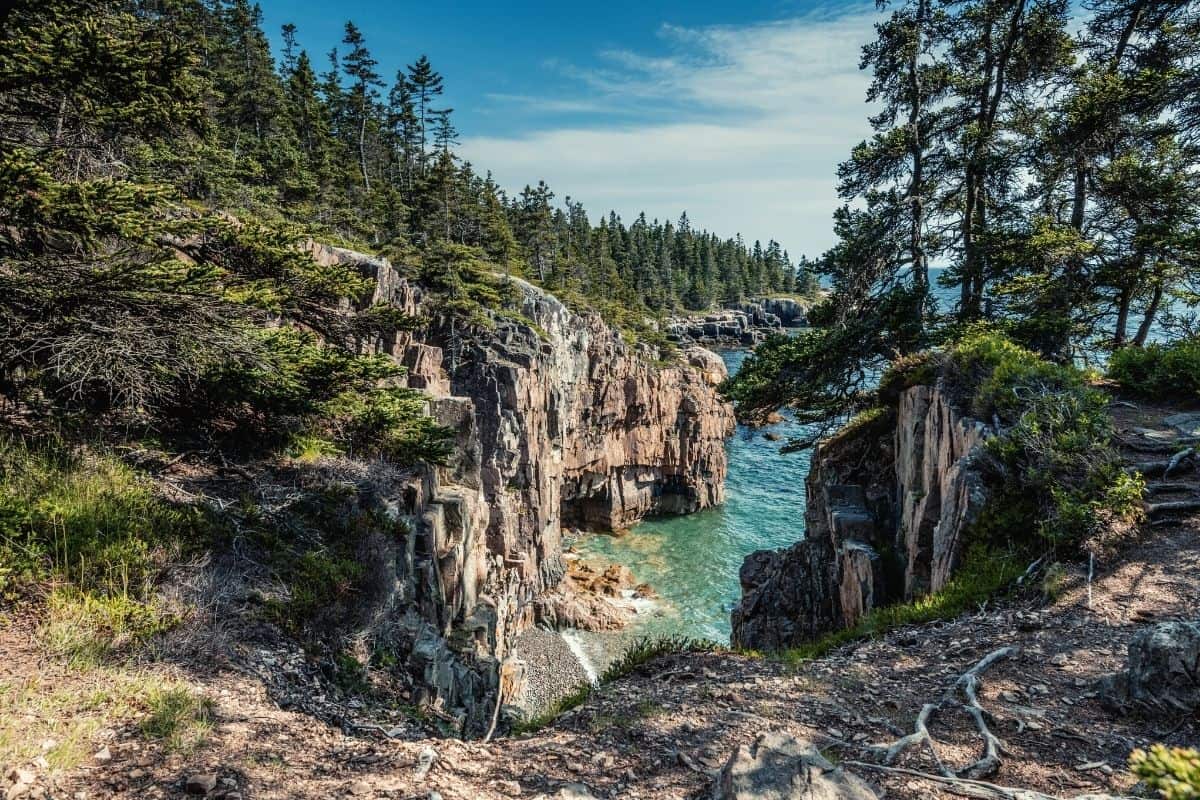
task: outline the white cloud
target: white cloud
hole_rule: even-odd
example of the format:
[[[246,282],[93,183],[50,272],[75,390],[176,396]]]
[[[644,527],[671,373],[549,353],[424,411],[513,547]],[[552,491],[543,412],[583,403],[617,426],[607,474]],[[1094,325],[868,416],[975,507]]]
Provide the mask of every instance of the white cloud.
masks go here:
[[[685,208],[694,224],[729,236],[740,231],[748,240],[777,238],[795,254],[816,255],[833,243],[830,217],[837,204],[835,170],[854,144],[869,134],[865,94],[868,78],[858,68],[861,46],[872,37],[875,15],[868,6],[855,6],[853,13],[817,13],[772,23],[692,29],[663,26],[664,55],[612,50],[601,54],[603,67],[585,70],[556,63],[555,68],[579,82],[578,96],[521,99],[528,107],[543,112],[587,112],[587,122],[545,127],[522,135],[468,138],[461,144],[464,157],[493,171],[499,183],[513,191],[542,178],[559,194],[581,200],[594,215],[614,209],[628,221],[643,209],[651,217],[675,219]]]

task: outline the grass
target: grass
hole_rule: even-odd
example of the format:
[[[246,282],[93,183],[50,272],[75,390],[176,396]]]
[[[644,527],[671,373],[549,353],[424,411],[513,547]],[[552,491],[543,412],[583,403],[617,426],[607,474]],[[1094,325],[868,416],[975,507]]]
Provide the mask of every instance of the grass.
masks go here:
[[[153,637],[168,630],[177,623],[178,617],[154,601],[144,602],[132,599],[127,595],[98,595],[81,592],[68,586],[53,589],[48,601],[44,620],[39,630],[39,636],[45,649],[75,667],[97,666],[119,653],[145,643]]]
[[[1016,553],[1000,553],[977,546],[969,551],[962,566],[941,591],[907,602],[872,610],[850,628],[834,631],[805,644],[779,652],[775,656],[791,666],[821,657],[850,642],[877,637],[901,627],[952,618],[985,602],[1022,574],[1025,565]]]
[[[212,728],[212,705],[185,683],[148,671],[133,671],[126,669],[100,668],[83,671],[71,670],[62,675],[32,677],[20,682],[0,683],[0,764],[16,765],[44,757],[52,770],[67,770],[89,761],[100,747],[96,736],[102,731],[133,723],[147,740],[160,741],[167,750],[187,753],[202,745]]]
[[[211,731],[214,707],[211,700],[200,696],[183,684],[176,684],[154,688],[146,698],[148,713],[140,722],[140,730],[147,738],[161,741],[169,751],[190,753],[200,746]]]
[[[69,447],[57,440],[31,443],[0,433],[0,595],[14,596],[40,582],[67,585],[97,596],[118,596],[139,599],[149,595],[162,568],[180,555],[186,546],[205,541],[213,523],[201,508],[169,503],[158,495],[150,481],[101,448]]]

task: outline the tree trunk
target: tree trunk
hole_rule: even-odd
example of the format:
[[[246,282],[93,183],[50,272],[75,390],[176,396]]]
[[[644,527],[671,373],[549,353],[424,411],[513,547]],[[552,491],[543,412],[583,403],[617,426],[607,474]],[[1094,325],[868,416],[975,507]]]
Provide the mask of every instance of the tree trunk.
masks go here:
[[[1132,286],[1128,285],[1121,289],[1118,299],[1117,317],[1114,330],[1113,343],[1114,349],[1120,348],[1125,344],[1127,337],[1128,320],[1133,293]]]
[[[360,129],[359,134],[359,144],[360,166],[364,182],[364,187],[369,193],[370,187],[367,166],[365,148],[365,131],[367,119],[367,110],[365,100],[361,109]]]
[[[1163,294],[1163,289],[1161,281],[1155,283],[1150,303],[1147,308],[1134,340],[1134,344],[1140,347],[1145,345],[1148,339],[1155,318],[1158,312]]]
[[[916,26],[917,41],[908,66],[909,72],[910,112],[908,121],[910,130],[910,151],[912,162],[912,171],[909,192],[912,209],[910,240],[910,253],[914,284],[919,296],[920,305],[919,314],[924,317],[924,306],[929,293],[928,265],[923,245],[924,214],[923,191],[923,146],[920,128],[920,118],[923,110],[922,89],[920,79],[920,56],[923,48],[925,23],[928,12],[929,0],[918,0]]]

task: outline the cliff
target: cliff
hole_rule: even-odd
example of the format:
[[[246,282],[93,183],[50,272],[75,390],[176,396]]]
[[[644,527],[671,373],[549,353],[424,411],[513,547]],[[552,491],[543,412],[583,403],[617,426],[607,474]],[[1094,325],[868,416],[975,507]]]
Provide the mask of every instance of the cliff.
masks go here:
[[[797,645],[829,631],[851,627],[869,610],[941,589],[953,573],[962,551],[962,535],[988,498],[981,479],[973,464],[975,449],[989,431],[985,425],[962,414],[941,386],[917,385],[900,392],[897,407],[844,430],[817,446],[806,486],[805,538],[788,549],[756,552],[747,557],[739,571],[743,597],[732,613],[733,643],[744,647],[773,650]]]
[[[625,527],[648,515],[685,513],[722,503],[726,468],[724,441],[734,427],[732,410],[713,388],[725,377],[720,359],[700,349],[684,349],[684,363],[658,367],[595,315],[574,313],[554,296],[514,278],[515,313],[493,315],[489,325],[468,325],[440,310],[385,261],[333,248],[314,246],[317,260],[351,260],[376,280],[374,303],[387,303],[426,320],[423,328],[367,344],[408,367],[407,384],[428,392],[430,414],[457,432],[455,452],[446,466],[415,469],[401,481],[377,487],[383,506],[407,521],[411,535],[382,555],[395,577],[392,590],[377,600],[377,635],[406,658],[417,687],[417,701],[452,716],[468,733],[484,730],[494,712],[498,690],[506,700],[519,688],[522,665],[511,657],[515,637],[534,624],[539,600],[564,577],[560,529],[571,526],[602,530]]]

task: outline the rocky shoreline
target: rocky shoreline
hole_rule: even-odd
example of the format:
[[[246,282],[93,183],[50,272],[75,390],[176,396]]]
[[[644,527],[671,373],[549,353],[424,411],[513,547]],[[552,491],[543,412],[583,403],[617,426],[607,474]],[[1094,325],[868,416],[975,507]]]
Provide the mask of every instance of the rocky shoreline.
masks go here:
[[[767,297],[727,304],[720,310],[670,318],[666,327],[668,338],[681,345],[711,345],[727,347],[751,347],[763,341],[771,334],[781,332],[785,329],[806,327],[809,306],[804,300],[782,297]]]

